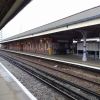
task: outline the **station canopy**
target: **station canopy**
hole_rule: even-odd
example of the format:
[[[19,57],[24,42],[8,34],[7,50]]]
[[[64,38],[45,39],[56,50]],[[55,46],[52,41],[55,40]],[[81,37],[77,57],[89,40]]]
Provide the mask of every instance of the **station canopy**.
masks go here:
[[[31,0],[0,0],[0,31],[7,23],[8,22],[18,13],[18,12],[28,4]]]
[[[62,38],[60,37],[67,39],[82,39],[83,36],[82,36],[81,32],[87,32],[88,34],[87,33],[87,38],[96,38],[100,36],[100,6],[99,6],[89,9],[86,10],[64,18],[56,21],[54,22],[49,23],[45,25],[32,29],[22,33],[20,33],[14,36],[8,38],[1,41],[1,43],[4,43],[12,41],[20,40],[28,38],[32,38],[33,37],[46,35],[56,38]]]

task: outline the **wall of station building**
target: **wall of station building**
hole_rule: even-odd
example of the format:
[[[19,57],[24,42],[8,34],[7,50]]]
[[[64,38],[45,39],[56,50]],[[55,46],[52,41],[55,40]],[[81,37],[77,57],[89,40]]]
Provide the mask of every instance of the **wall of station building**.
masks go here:
[[[15,41],[4,43],[2,44],[2,48],[5,49],[13,50],[18,51],[30,52],[37,53],[52,55],[53,54],[76,54],[78,50],[78,54],[81,53],[79,54],[83,53],[83,43],[81,42],[77,43],[73,43],[73,41],[71,41],[64,39],[60,39],[48,37],[36,37],[34,38],[30,38],[21,40]],[[95,52],[98,56],[99,54],[100,47],[98,42],[87,42],[87,50],[88,54],[95,55]]]
[[[64,54],[71,53],[73,52],[73,48],[74,46],[74,51],[76,51],[76,46],[74,45],[73,47],[72,42],[72,41],[65,40],[63,39],[59,39],[47,37],[35,37],[37,38],[32,38],[26,39],[15,41],[4,43],[2,44],[2,48],[5,49],[13,50],[18,51],[31,52],[45,54],[50,54],[48,55],[57,54]]]
[[[96,41],[89,41],[86,43],[86,47],[88,56],[93,56],[96,57],[94,56],[99,56],[100,47],[100,43]],[[83,53],[83,43],[81,42],[79,43],[77,43],[77,51],[79,54]]]
[[[99,51],[100,47],[99,44],[100,43],[95,41],[93,42],[92,40],[91,42],[87,42],[86,45],[87,51]],[[77,50],[83,50],[83,43],[81,42],[82,43],[78,43],[77,46]]]
[[[34,38],[36,39],[31,38],[30,39],[26,39],[22,40],[14,41],[2,44],[2,48],[5,49],[13,50],[18,51],[32,52],[37,53],[41,53],[46,54],[50,53],[49,49],[51,44],[51,39],[49,38]]]

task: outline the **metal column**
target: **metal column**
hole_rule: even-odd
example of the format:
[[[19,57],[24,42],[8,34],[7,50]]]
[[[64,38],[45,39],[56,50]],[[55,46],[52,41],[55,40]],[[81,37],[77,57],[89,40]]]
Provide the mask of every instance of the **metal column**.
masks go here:
[[[87,61],[87,56],[86,43],[86,33],[84,32],[82,33],[83,37],[83,54],[82,61]]]
[[[87,56],[86,43],[86,39],[88,32],[84,30],[78,30],[78,32],[80,32],[82,34],[83,38],[83,54],[82,61],[87,61]]]

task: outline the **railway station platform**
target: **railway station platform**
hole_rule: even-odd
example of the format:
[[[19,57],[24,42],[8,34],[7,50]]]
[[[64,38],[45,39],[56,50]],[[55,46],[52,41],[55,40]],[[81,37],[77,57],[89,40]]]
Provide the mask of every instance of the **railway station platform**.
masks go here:
[[[7,68],[6,70],[6,68],[1,62],[0,60],[0,100],[36,100],[36,99],[23,85],[9,72]]]
[[[100,71],[100,60],[96,59],[93,59],[89,58],[88,61],[84,62],[82,60],[82,56],[77,55],[79,56],[75,55],[52,55],[48,56],[50,55],[38,54],[32,53],[22,52],[18,52],[26,55],[28,55],[33,56],[46,59],[54,61],[62,62],[68,64],[79,66],[89,68],[95,69]]]
[[[48,55],[44,54],[46,55],[42,54],[40,54],[25,52],[17,51],[9,50],[5,50],[3,51],[8,51],[17,53],[31,56],[45,59],[55,61],[61,62],[74,65],[78,66],[82,66],[83,67],[95,69],[100,71],[100,60],[99,59],[95,59],[90,57],[88,57],[88,60],[86,62],[82,61],[82,56],[80,55]]]

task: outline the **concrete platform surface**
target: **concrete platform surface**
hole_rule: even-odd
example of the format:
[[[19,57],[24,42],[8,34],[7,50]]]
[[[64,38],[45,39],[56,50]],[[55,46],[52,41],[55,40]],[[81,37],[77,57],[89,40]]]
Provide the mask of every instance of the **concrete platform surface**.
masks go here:
[[[0,62],[0,100],[37,100],[23,85],[8,71],[4,65]]]

